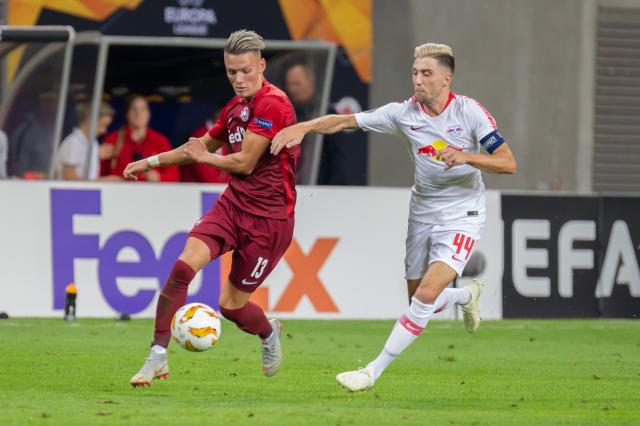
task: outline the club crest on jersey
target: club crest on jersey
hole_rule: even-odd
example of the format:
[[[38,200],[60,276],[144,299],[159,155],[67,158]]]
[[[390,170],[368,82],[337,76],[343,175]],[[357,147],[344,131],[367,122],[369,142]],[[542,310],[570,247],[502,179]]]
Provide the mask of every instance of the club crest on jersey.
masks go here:
[[[450,137],[454,137],[456,138],[460,137],[463,133],[464,131],[461,125],[457,124],[456,125],[450,126],[448,127],[447,132]]]
[[[240,114],[240,117],[242,121],[247,122],[249,119],[249,109],[246,105],[242,110]]]
[[[272,121],[264,119],[258,118],[257,117],[253,119],[253,122],[259,126],[267,129],[271,129],[273,126],[273,125]]]

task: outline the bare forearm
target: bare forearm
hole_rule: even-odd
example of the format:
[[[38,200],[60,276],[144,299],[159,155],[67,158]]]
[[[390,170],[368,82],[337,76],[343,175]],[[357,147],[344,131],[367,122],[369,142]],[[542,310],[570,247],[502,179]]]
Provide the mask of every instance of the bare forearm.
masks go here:
[[[474,154],[470,153],[467,163],[472,166],[487,172],[497,174],[511,174],[515,173],[516,167],[516,163],[513,157],[509,155],[495,155]]]
[[[348,129],[354,129],[358,127],[354,115],[337,115],[333,114],[324,116],[305,122],[299,124],[305,129],[306,133],[312,132],[324,134],[332,134]]]
[[[188,156],[184,151],[184,146],[187,144],[183,144],[183,145],[170,151],[159,154],[160,165],[163,166],[177,165],[177,166],[189,164],[196,162]],[[208,133],[200,138],[211,152],[214,147],[213,152],[218,147],[215,140],[208,135]]]
[[[245,159],[241,152],[227,155],[221,155],[213,153],[208,153],[201,163],[212,166],[229,173],[248,175],[252,173],[253,167]]]
[[[178,166],[183,165],[190,164],[194,162],[183,150],[183,146],[181,146],[172,150],[164,152],[158,155],[160,166],[172,166],[174,165]]]

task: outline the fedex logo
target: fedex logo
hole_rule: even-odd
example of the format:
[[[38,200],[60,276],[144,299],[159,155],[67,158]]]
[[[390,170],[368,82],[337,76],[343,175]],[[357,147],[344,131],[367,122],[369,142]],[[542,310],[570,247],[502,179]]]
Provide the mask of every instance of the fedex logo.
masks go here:
[[[177,232],[168,239],[157,257],[151,244],[142,233],[131,230],[122,230],[101,241],[98,234],[75,234],[73,228],[74,215],[101,215],[101,195],[99,190],[81,190],[51,189],[51,200],[53,288],[53,309],[64,309],[64,288],[69,282],[74,282],[74,259],[98,259],[98,284],[105,300],[116,312],[138,313],[147,308],[155,296],[155,290],[140,290],[132,296],[124,295],[117,285],[117,278],[136,277],[156,278],[160,289],[181,252],[187,237],[187,232]],[[189,297],[188,302],[197,301],[217,307],[220,285],[220,261],[215,261],[204,268],[202,285],[198,293]],[[140,259],[136,262],[126,261],[118,261],[118,255],[125,248],[134,250]],[[219,195],[205,192],[202,196],[202,210],[208,209]]]
[[[230,128],[228,131],[229,133],[229,143],[233,144],[236,143],[242,142],[244,136],[246,131],[243,127],[237,126],[235,132],[231,132]]]
[[[176,232],[165,241],[158,255],[145,235],[135,230],[121,230],[105,238],[96,233],[77,234],[73,228],[74,217],[82,215],[101,215],[101,190],[51,189],[51,207],[53,294],[53,309],[64,309],[64,290],[67,284],[75,281],[74,261],[78,259],[97,259],[97,279],[99,288],[107,304],[116,312],[138,313],[148,308],[154,299],[156,292],[160,290],[181,252],[187,237],[188,231]],[[338,242],[338,238],[318,238],[308,252],[304,253],[295,239],[282,258],[293,274],[282,294],[275,300],[271,300],[268,287],[263,285],[253,294],[252,300],[268,311],[293,312],[304,297],[309,300],[317,312],[338,312],[338,308],[319,277],[320,271]],[[188,302],[202,302],[217,308],[221,284],[226,280],[231,266],[231,254],[227,253],[204,268],[201,286],[197,293],[189,296]],[[159,289],[140,289],[133,295],[131,291],[123,292],[118,285],[118,278],[156,278]],[[201,211],[205,212],[215,203],[219,193],[202,193],[201,198]],[[119,253],[125,249],[136,251],[138,261],[126,261],[118,260]]]

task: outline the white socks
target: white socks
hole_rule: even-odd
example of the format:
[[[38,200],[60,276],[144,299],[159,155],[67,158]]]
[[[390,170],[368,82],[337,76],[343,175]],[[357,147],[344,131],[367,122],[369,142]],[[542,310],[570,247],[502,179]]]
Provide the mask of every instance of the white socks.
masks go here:
[[[413,297],[411,305],[403,316],[396,323],[380,355],[366,366],[372,368],[374,373],[374,380],[377,380],[387,366],[416,339],[426,326],[431,316],[434,312],[434,305],[421,303],[417,298]]]
[[[366,366],[373,369],[374,376],[374,380],[378,379],[387,366],[417,338],[428,324],[429,319],[433,314],[458,304],[463,305],[469,302],[471,295],[467,289],[463,288],[446,288],[439,295],[434,304],[426,304],[413,297],[410,306],[403,316],[397,321],[383,349],[376,359],[375,359]]]
[[[435,302],[435,313],[440,312],[444,310],[457,304],[462,305],[466,304],[470,301],[471,295],[469,291],[465,288],[445,288],[438,297]]]
[[[151,352],[158,355],[164,355],[167,353],[167,349],[166,348],[159,345],[153,345],[151,349]]]

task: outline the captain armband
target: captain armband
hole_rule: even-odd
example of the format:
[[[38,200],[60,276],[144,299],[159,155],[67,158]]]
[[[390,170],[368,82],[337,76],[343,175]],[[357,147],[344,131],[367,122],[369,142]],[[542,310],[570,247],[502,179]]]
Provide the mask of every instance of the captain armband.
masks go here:
[[[496,130],[483,137],[480,141],[480,143],[485,149],[491,155],[498,147],[502,145],[505,141],[502,135]]]

